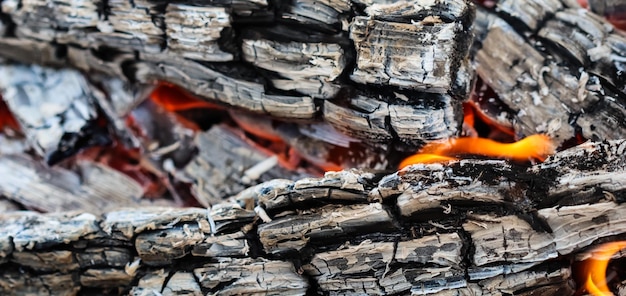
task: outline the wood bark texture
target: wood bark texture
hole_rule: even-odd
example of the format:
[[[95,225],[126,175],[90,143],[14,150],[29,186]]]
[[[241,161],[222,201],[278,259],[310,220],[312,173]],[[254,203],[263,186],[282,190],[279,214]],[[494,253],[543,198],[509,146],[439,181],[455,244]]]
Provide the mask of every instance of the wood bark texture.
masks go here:
[[[626,168],[626,140],[587,144],[558,153],[543,163],[528,167],[497,160],[462,160],[449,164],[417,165],[389,175],[353,170],[330,172],[320,178],[306,178],[294,181],[276,179],[248,188],[230,200],[209,208],[144,207],[115,210],[96,215],[85,212],[72,212],[41,214],[30,212],[7,212],[0,215],[0,291],[5,294],[73,295],[77,293],[112,293],[180,295],[299,294],[312,293],[333,294],[502,295],[572,295],[577,288],[572,280],[571,265],[577,255],[598,242],[624,237],[626,226],[624,198]]]
[[[477,73],[496,93],[513,116],[511,121],[517,132],[522,135],[545,133],[552,135],[560,144],[576,135],[595,140],[624,138],[625,101],[626,97],[624,63],[626,55],[626,36],[623,31],[617,30],[601,17],[566,1],[553,0],[545,1],[506,1],[499,1],[492,10],[479,9],[474,27],[476,36],[474,60]],[[496,120],[507,117],[501,110],[490,108],[485,103],[485,109]],[[596,1],[611,5],[612,1]]]
[[[0,75],[13,79],[0,81],[3,96],[25,128],[28,144],[0,136],[0,278],[0,295],[130,294],[135,295],[266,295],[362,295],[573,295],[579,288],[572,279],[572,264],[595,244],[626,238],[626,140],[625,37],[596,15],[576,9],[574,1],[500,0],[493,9],[477,9],[467,1],[443,0],[413,1],[358,0],[230,1],[41,1],[3,0],[0,18],[0,55],[10,61],[81,70],[90,81],[75,72],[59,72],[20,65],[2,65]],[[561,143],[579,134],[595,141],[560,152],[541,164],[523,165],[500,160],[465,159],[447,164],[416,165],[397,172],[351,169],[314,178],[267,164],[267,156],[220,124],[194,136],[163,129],[158,131],[171,137],[162,145],[189,141],[198,151],[196,156],[168,169],[173,177],[188,181],[203,208],[181,208],[138,201],[143,188],[127,176],[94,162],[78,161],[74,170],[44,166],[24,153],[30,147],[49,161],[74,151],[58,150],[67,143],[99,134],[93,128],[96,110],[105,114],[124,141],[134,142],[119,119],[137,105],[139,99],[158,79],[174,83],[210,102],[295,123],[323,121],[354,138],[376,145],[414,148],[425,142],[460,135],[462,116],[461,104],[472,86],[473,67],[484,82],[494,88],[510,115],[500,115],[501,110],[485,110],[494,120],[507,121],[521,135],[547,132]],[[59,95],[50,109],[31,99],[36,92]],[[48,116],[32,119],[29,108],[40,108]],[[55,82],[71,78],[66,89],[59,90]],[[24,207],[52,213],[13,211]],[[160,155],[165,150],[160,147],[149,154]],[[303,133],[288,128],[282,133]]]
[[[2,3],[2,29],[0,40],[0,56],[19,61],[61,67],[71,66],[89,73],[100,72],[135,83],[153,83],[158,80],[174,83],[207,100],[228,106],[289,121],[310,121],[322,118],[350,135],[375,144],[387,144],[397,141],[414,147],[430,140],[450,137],[460,133],[461,102],[467,95],[472,79],[468,57],[474,8],[470,2],[462,0],[440,0],[418,3],[414,1],[366,3],[341,0],[321,1],[223,1],[176,3],[165,1],[67,1],[55,2],[10,0]]]

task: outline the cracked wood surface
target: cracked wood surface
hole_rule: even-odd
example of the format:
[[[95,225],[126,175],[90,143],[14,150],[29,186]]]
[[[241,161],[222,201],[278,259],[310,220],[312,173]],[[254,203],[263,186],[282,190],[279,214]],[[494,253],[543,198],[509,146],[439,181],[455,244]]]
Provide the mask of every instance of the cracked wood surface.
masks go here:
[[[134,206],[147,205],[147,201],[142,201],[143,191],[137,183],[123,174],[103,165],[87,161],[78,162],[74,170],[55,167],[48,167],[36,160],[24,155],[0,155],[0,174],[3,176],[0,181],[0,193],[3,197],[13,201],[33,210],[48,212],[54,212],[78,210],[94,213],[99,213],[123,206]]]
[[[511,122],[518,134],[525,136],[537,133],[551,134],[560,144],[578,134],[587,139],[598,140],[623,138],[626,90],[624,86],[624,63],[626,36],[623,31],[617,30],[602,17],[581,8],[575,3],[556,0],[524,1],[507,0],[499,2],[491,9],[478,9],[475,25],[474,62],[477,74],[492,88],[503,102],[514,114]],[[493,118],[503,117],[501,110],[487,110]]]
[[[473,6],[462,0],[427,1],[415,6],[412,0],[390,3],[383,1],[315,1],[282,2],[278,1],[214,1],[209,4],[142,1],[113,1],[104,9],[97,3],[56,2],[49,5],[43,2],[12,0],[2,3],[3,29],[0,33],[0,55],[12,60],[61,67],[70,66],[88,73],[98,73],[123,79],[134,84],[152,84],[156,79],[172,82],[207,100],[288,121],[305,122],[324,120],[343,133],[383,149],[413,150],[425,142],[459,135],[461,131],[461,102],[470,93],[475,67],[477,75],[494,90],[505,106],[504,110],[482,106],[487,115],[504,124],[514,126],[519,137],[548,132],[561,144],[577,136],[593,140],[624,139],[625,121],[624,57],[626,52],[624,35],[599,16],[578,8],[576,1],[558,0],[543,1],[523,0],[498,1],[492,9],[479,8],[475,23]],[[601,14],[605,9],[598,3],[591,6]],[[468,54],[473,33],[473,53]],[[57,13],[54,18],[39,16]]]
[[[437,0],[415,5],[416,1],[365,3],[340,0],[318,1],[214,1],[210,3],[153,1],[110,1],[106,3],[64,1],[56,2],[11,0],[2,3],[2,30],[0,34],[0,56],[19,61],[57,67],[72,67],[90,73],[102,73],[134,83],[154,83],[158,80],[177,84],[201,98],[227,106],[290,121],[310,121],[324,119],[350,135],[370,143],[388,145],[393,140],[414,147],[428,141],[457,135],[461,129],[461,102],[469,92],[472,76],[468,56],[474,8],[470,2],[463,0]],[[350,115],[355,130],[367,131],[375,125],[376,133],[351,132],[341,120],[343,115]],[[362,101],[368,101],[372,108],[361,108]],[[437,114],[432,120],[427,113]]]
[[[17,295],[29,293],[63,295],[89,292],[178,295],[189,294],[302,294],[308,293],[337,294],[499,295],[573,294],[577,288],[571,278],[573,261],[599,241],[625,236],[624,172],[626,140],[586,144],[560,152],[539,165],[523,166],[504,161],[462,160],[448,164],[415,165],[389,175],[355,170],[331,172],[320,178],[305,178],[297,181],[273,180],[249,188],[231,199],[208,209],[196,208],[149,207],[114,210],[95,215],[83,212],[39,214],[32,212],[5,212],[0,215],[0,291]],[[563,186],[578,194],[563,194]],[[596,178],[577,178],[592,174]]]
[[[222,193],[205,197],[210,209],[144,208],[113,210],[83,201],[116,195],[119,191],[138,190],[133,181],[106,171],[108,181],[95,185],[88,177],[61,173],[35,172],[29,164],[9,171],[36,176],[38,183],[0,182],[4,196],[30,197],[56,211],[62,203],[52,202],[48,190],[78,212],[43,214],[7,211],[0,214],[0,290],[4,294],[72,295],[77,294],[189,295],[222,294],[408,294],[453,295],[572,295],[577,288],[572,281],[572,260],[596,243],[624,238],[624,141],[589,143],[557,154],[544,163],[528,167],[492,160],[464,160],[445,165],[417,165],[394,174],[353,170],[325,174],[325,178],[276,179],[245,189],[246,181],[230,185],[232,175],[207,174],[204,169],[219,168],[220,162],[192,164],[178,173],[198,182],[195,187]],[[398,141],[411,145],[459,134],[460,102],[469,91],[471,71],[465,55],[472,14],[462,1],[437,0],[420,2],[352,1],[294,1],[277,5],[263,1],[214,1],[209,5],[147,1],[108,1],[105,11],[96,2],[54,2],[3,0],[0,55],[13,60],[77,69],[144,83],[167,79],[208,100],[288,120],[305,121],[320,117],[352,136],[377,144]],[[623,138],[623,37],[596,16],[572,8],[571,1],[499,1],[494,11],[479,10],[475,30],[477,72],[515,113],[515,126],[522,135],[544,130],[564,142],[579,128],[585,137],[598,140]],[[136,103],[131,95],[112,102],[107,114],[123,113]],[[215,204],[215,196],[240,192],[230,200]],[[242,154],[237,151],[215,152],[204,144],[202,153]],[[69,188],[56,178],[71,178],[77,186]],[[2,199],[1,209],[16,209],[16,204]],[[118,205],[133,201],[122,195]],[[1,151],[23,148],[2,145]],[[43,187],[44,195],[30,189]],[[249,155],[255,162],[262,156]]]

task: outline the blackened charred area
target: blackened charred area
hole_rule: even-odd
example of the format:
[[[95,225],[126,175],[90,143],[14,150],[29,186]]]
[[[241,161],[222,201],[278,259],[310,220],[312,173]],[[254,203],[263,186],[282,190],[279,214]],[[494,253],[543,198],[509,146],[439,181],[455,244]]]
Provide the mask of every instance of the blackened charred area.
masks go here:
[[[268,81],[261,76],[259,76],[254,67],[246,63],[242,62],[238,62],[211,63],[199,62],[203,66],[225,75],[238,79],[249,82],[253,82],[258,83],[265,86],[268,85]]]
[[[284,197],[289,199],[290,203],[278,208],[274,208],[267,210],[268,214],[273,215],[279,215],[284,212],[294,210],[296,211],[322,207],[326,205],[343,205],[366,204],[366,195],[362,192],[344,192],[351,195],[361,195],[363,198],[353,199],[339,199],[330,194],[333,188],[318,188],[317,192],[325,191],[330,193],[324,196],[317,196],[314,198],[310,198],[309,194],[313,193],[313,189],[308,192],[303,192],[306,194],[298,193],[291,193],[284,196]]]
[[[220,31],[220,37],[217,41],[219,48],[224,51],[233,54],[233,60],[240,60],[240,47],[236,40],[235,36],[236,32],[233,27],[228,27]]]
[[[220,123],[229,122],[229,117],[227,113],[222,110],[198,109],[190,109],[186,110],[175,111],[179,114],[184,118],[190,120],[197,124],[201,130],[206,131],[210,129],[211,127]]]
[[[101,126],[95,121],[93,122],[89,122],[77,133],[65,133],[62,137],[58,144],[57,149],[53,151],[49,156],[48,154],[46,161],[48,165],[55,165],[85,149],[92,147],[100,147],[112,145],[113,141],[107,128]]]
[[[320,30],[295,28],[286,24],[276,23],[270,23],[252,26],[241,26],[239,33],[238,40],[249,39],[257,40],[262,39],[266,39],[281,42],[323,43],[335,43],[345,46],[349,46],[350,43],[346,32],[320,32]]]
[[[4,13],[0,13],[0,24],[1,22],[0,29],[0,36],[14,37],[15,35],[15,27],[16,25],[12,20],[10,16]]]

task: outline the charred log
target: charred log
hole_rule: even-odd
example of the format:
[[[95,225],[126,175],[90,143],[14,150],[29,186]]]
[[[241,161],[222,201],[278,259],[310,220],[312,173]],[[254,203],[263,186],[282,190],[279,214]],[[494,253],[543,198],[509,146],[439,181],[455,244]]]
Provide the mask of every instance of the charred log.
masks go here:
[[[2,3],[4,30],[0,39],[0,56],[19,61],[59,67],[70,66],[90,73],[99,72],[135,83],[153,83],[158,80],[174,83],[209,101],[290,121],[311,121],[321,117],[353,137],[384,146],[397,141],[414,148],[429,140],[446,138],[460,133],[461,115],[460,101],[466,97],[472,82],[468,56],[474,6],[464,0],[445,0],[416,5],[411,1],[387,4],[340,1],[278,1],[274,4],[263,1],[215,1],[208,4],[141,1],[123,1],[80,3],[23,2],[16,0]],[[365,131],[375,126],[374,133],[350,132],[338,119],[344,114],[363,118],[351,120],[355,129]],[[380,105],[380,110],[362,107],[364,100],[371,106]],[[426,112],[437,114],[433,120],[423,118]],[[408,125],[414,125],[410,133],[405,129]]]
[[[178,295],[216,293],[232,294],[253,293],[389,294],[404,293],[442,295],[496,295],[573,294],[577,288],[571,279],[573,259],[597,242],[625,234],[624,179],[624,140],[589,144],[561,152],[541,164],[527,167],[501,161],[464,160],[445,165],[417,165],[387,176],[357,170],[329,173],[321,178],[308,178],[295,181],[271,181],[247,189],[230,201],[205,209],[146,208],[112,211],[99,215],[84,213],[40,214],[29,212],[3,213],[0,217],[1,290],[5,293],[75,294],[79,290],[139,294],[149,291]]]
[[[224,294],[304,294],[571,295],[580,287],[572,280],[573,262],[596,243],[626,237],[624,194],[625,140],[598,141],[558,153],[544,163],[528,166],[497,160],[468,159],[442,164],[412,166],[396,173],[353,169],[314,178],[273,165],[278,160],[256,149],[223,124],[192,136],[167,132],[166,147],[146,150],[148,156],[165,155],[174,144],[195,142],[198,152],[179,164],[176,157],[155,160],[159,169],[189,183],[204,208],[136,207],[142,187],[128,177],[97,163],[79,162],[80,174],[65,168],[45,168],[33,159],[11,155],[24,152],[24,143],[0,138],[0,174],[8,176],[0,181],[0,259],[0,291],[4,294]],[[478,72],[515,114],[514,125],[521,136],[544,131],[562,142],[578,134],[595,140],[624,139],[623,36],[594,14],[573,9],[575,1],[499,1],[495,10],[479,10],[476,24],[472,5],[465,1],[261,1],[223,1],[180,3],[153,1],[59,2],[6,0],[2,2],[0,55],[10,60],[60,67],[71,66],[91,75],[89,83],[73,71],[74,85],[53,109],[62,111],[32,123],[25,109],[44,107],[29,97],[29,91],[53,92],[55,71],[27,83],[3,80],[2,91],[40,155],[49,157],[51,149],[59,149],[59,132],[88,129],[96,110],[103,113],[126,144],[133,147],[139,140],[126,133],[118,119],[138,104],[147,86],[159,80],[175,83],[208,101],[296,123],[324,120],[350,136],[387,149],[415,148],[425,142],[460,134],[461,104],[469,92],[472,73],[467,54],[472,26],[476,28],[475,64]],[[279,131],[291,135],[304,133],[302,126],[293,125]],[[12,212],[18,207],[63,213]],[[131,205],[123,210],[106,208]]]
[[[471,68],[467,55],[474,8],[465,1],[434,1],[426,6],[413,6],[410,1],[392,4],[330,1],[315,8],[308,1],[274,4],[263,1],[215,2],[209,5],[114,1],[104,9],[97,3],[50,6],[37,2],[9,1],[3,4],[4,31],[0,43],[0,55],[13,60],[61,67],[69,65],[90,73],[96,72],[148,84],[158,79],[173,82],[210,101],[291,121],[312,121],[321,117],[346,134],[387,149],[390,144],[401,149],[412,149],[428,141],[460,134],[460,100],[465,99],[471,86]],[[480,9],[475,27],[475,65],[479,76],[491,86],[514,114],[512,123],[521,137],[535,133],[549,133],[562,143],[576,136],[596,140],[622,138],[624,107],[623,71],[624,37],[605,20],[590,12],[579,10],[575,1],[529,1],[500,1],[490,10]],[[595,11],[606,14],[601,1],[589,3]],[[37,17],[50,11],[58,13],[56,18]],[[619,5],[608,1],[609,10],[620,10]],[[424,119],[424,113],[435,114],[434,120]],[[503,118],[500,112],[492,113],[492,118]]]
[[[598,140],[623,138],[626,93],[624,87],[624,45],[626,41],[624,34],[601,17],[566,2],[567,1],[499,1],[491,10],[479,9],[476,22],[475,61],[477,73],[497,93],[499,97],[514,113],[513,125],[519,134],[525,136],[536,133],[549,133],[561,143],[578,135],[588,139]],[[494,118],[502,115],[491,112]]]

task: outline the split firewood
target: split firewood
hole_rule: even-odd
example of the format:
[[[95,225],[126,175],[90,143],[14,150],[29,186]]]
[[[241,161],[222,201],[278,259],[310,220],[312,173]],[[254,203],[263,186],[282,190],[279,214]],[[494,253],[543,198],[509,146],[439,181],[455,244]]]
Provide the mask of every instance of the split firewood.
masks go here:
[[[104,145],[111,141],[108,137],[106,131],[96,123],[97,115],[95,97],[86,80],[79,72],[71,70],[56,70],[34,66],[14,65],[16,66],[2,65],[0,69],[0,89],[3,99],[19,122],[32,148],[49,163],[56,163],[70,155],[75,154],[77,149],[97,145]]]
[[[81,292],[182,295],[211,293],[230,294],[260,293],[265,294],[388,294],[409,293],[421,295],[572,295],[579,288],[573,280],[573,262],[597,243],[626,237],[626,208],[623,203],[626,141],[621,140],[585,144],[556,154],[540,165],[524,166],[504,161],[467,159],[447,164],[415,165],[389,175],[358,170],[331,172],[320,178],[307,178],[295,181],[275,180],[251,187],[228,201],[209,208],[140,208],[115,210],[97,216],[85,212],[40,214],[29,212],[7,212],[0,215],[0,292],[16,294],[33,293],[53,295]]]
[[[215,126],[206,132],[198,133],[194,139],[194,146],[200,151],[184,167],[174,174],[177,179],[192,184],[191,191],[198,201],[203,205],[209,207],[214,204],[218,204],[226,197],[234,195],[251,185],[278,178],[287,179],[296,179],[304,177],[308,174],[290,171],[279,165],[278,156],[265,153],[246,141],[234,130],[225,126]]]

